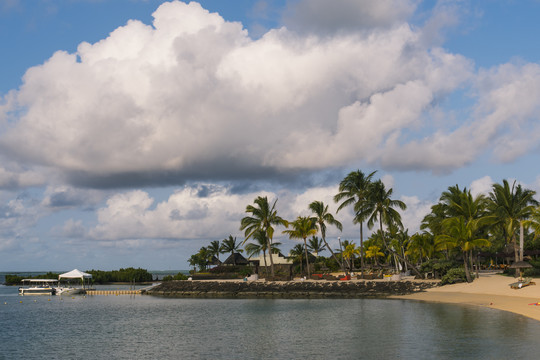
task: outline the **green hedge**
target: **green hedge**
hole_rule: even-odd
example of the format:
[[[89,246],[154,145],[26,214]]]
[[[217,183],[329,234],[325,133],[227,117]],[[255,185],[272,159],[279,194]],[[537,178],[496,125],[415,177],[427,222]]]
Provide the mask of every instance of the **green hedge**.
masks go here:
[[[25,276],[9,275],[5,275],[5,284],[8,285],[21,285],[23,279],[58,279],[59,274],[50,272],[45,273],[47,274],[43,274],[32,276]]]
[[[461,268],[453,268],[447,271],[446,275],[442,276],[441,283],[442,285],[453,284],[457,283],[466,282],[466,276],[464,268],[460,267]]]
[[[136,269],[131,267],[129,268],[110,271],[92,270],[86,272],[92,275],[92,281],[97,284],[102,284],[114,282],[149,282],[153,281],[152,274],[145,269],[138,268]]]
[[[167,282],[165,281],[180,280],[187,280],[188,278],[189,277],[182,273],[177,273],[176,275],[172,276],[173,275],[168,275],[163,278],[162,281]]]

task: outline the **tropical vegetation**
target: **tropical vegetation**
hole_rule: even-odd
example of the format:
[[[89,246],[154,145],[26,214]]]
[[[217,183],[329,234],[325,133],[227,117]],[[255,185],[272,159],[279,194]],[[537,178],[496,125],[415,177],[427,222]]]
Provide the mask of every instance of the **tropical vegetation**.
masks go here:
[[[407,207],[403,201],[394,197],[393,188],[388,188],[382,180],[375,178],[376,172],[365,174],[359,169],[348,174],[340,183],[334,198],[337,208],[335,213],[330,212],[329,206],[316,198],[306,206],[311,215],[300,214],[293,220],[286,220],[278,214],[277,200],[259,196],[245,208],[246,216],[240,219],[239,230],[244,231],[244,240],[238,243],[232,235],[220,242],[215,240],[190,258],[189,262],[198,272],[206,271],[212,263],[219,263],[219,254],[245,252],[246,257],[257,257],[263,254],[265,275],[275,277],[273,256],[267,255],[280,253],[281,243],[274,241],[274,236],[280,233],[300,242],[293,247],[288,254],[288,259],[295,264],[294,273],[309,276],[314,272],[334,271],[355,272],[363,276],[367,272],[409,273],[421,279],[427,275],[445,279],[448,284],[458,281],[474,281],[474,271],[482,267],[507,267],[511,261],[528,260],[535,267],[525,272],[531,274],[540,273],[540,204],[535,198],[536,193],[520,184],[506,180],[493,184],[488,194],[472,194],[470,190],[455,185],[442,192],[438,201],[422,219],[418,232],[409,234],[402,221],[402,213]],[[326,234],[330,226],[341,232],[344,226],[337,218],[338,214],[347,210],[352,212],[352,222],[358,226],[359,238],[339,240],[339,247],[332,249]],[[368,238],[364,238],[366,228],[370,230]]]

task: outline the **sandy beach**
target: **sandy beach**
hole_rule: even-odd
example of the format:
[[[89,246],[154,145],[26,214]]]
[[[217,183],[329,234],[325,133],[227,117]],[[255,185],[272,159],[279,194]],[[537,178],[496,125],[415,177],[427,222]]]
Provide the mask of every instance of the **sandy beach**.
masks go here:
[[[529,304],[540,302],[540,279],[532,279],[538,284],[528,286],[517,290],[510,288],[509,284],[516,282],[515,278],[500,275],[496,273],[481,273],[479,278],[471,283],[463,283],[445,286],[429,289],[423,292],[400,296],[392,296],[392,298],[425,301],[482,306],[495,309],[512,312],[518,314],[540,321],[540,305],[531,305]]]

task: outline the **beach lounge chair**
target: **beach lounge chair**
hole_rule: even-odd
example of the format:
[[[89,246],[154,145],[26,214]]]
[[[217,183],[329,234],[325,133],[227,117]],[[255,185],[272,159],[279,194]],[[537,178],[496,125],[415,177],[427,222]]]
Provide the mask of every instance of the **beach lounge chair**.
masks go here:
[[[535,282],[532,281],[532,278],[527,278],[510,284],[508,285],[513,289],[520,289],[527,286],[532,285],[536,285]]]

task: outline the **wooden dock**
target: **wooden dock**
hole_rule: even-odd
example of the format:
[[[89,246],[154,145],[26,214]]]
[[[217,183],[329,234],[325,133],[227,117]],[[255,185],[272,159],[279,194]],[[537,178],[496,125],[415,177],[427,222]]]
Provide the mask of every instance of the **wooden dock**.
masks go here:
[[[141,289],[137,289],[139,290],[86,290],[86,295],[139,295],[142,293]]]

